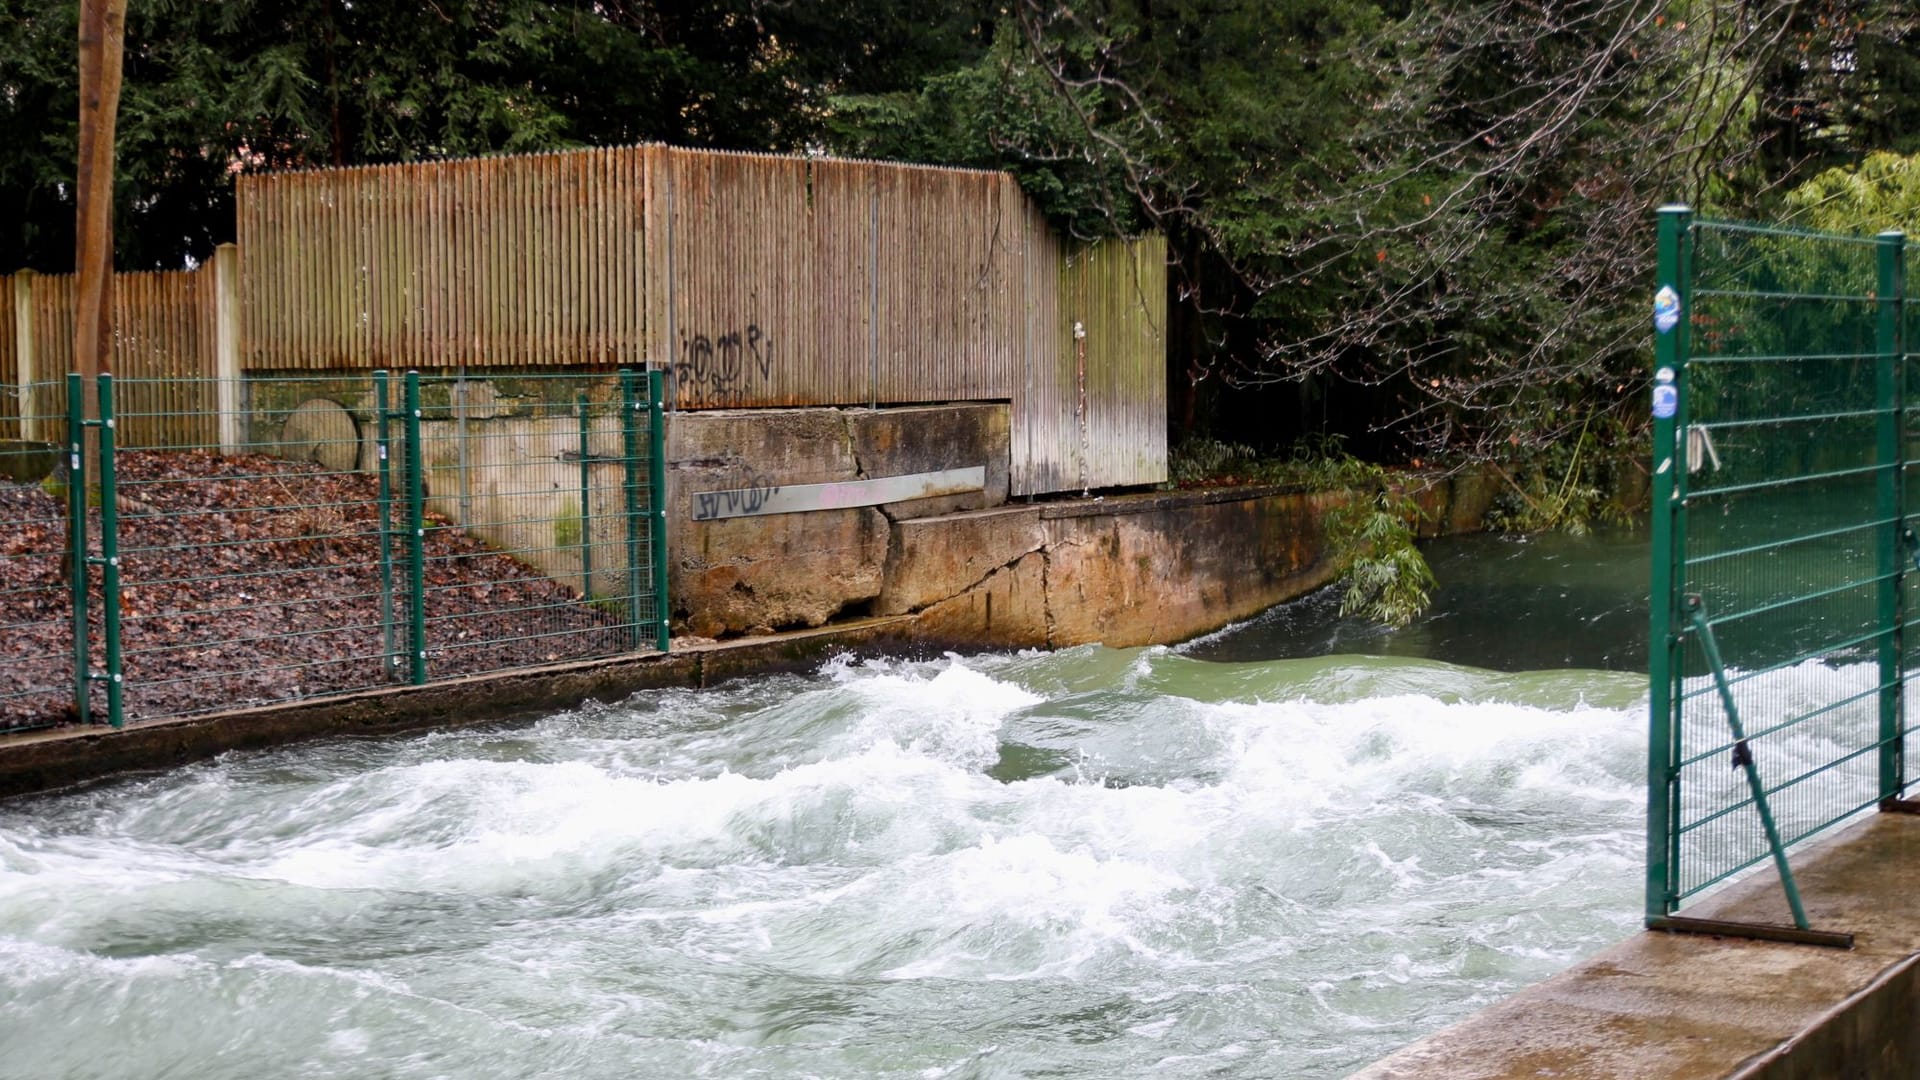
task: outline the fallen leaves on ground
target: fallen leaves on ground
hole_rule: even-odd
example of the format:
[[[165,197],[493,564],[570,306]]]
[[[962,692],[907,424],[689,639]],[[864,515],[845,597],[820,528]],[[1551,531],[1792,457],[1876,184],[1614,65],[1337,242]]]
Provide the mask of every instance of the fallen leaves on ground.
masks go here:
[[[202,452],[123,451],[118,455],[124,708],[129,721],[261,704],[406,682],[407,579],[404,516],[397,513],[390,536],[392,603],[384,602],[377,479],[360,473],[325,473],[317,465],[261,456],[223,456]],[[582,602],[574,590],[440,518],[429,517],[424,542],[428,672],[435,679],[534,664],[620,654],[631,639],[619,616]],[[0,483],[0,730],[72,721],[72,605],[60,558],[67,542],[64,501],[35,485]],[[93,570],[88,604],[93,669],[105,669],[101,570]],[[96,685],[90,700],[98,718],[105,718],[105,687]],[[101,521],[97,508],[87,518],[96,558]]]

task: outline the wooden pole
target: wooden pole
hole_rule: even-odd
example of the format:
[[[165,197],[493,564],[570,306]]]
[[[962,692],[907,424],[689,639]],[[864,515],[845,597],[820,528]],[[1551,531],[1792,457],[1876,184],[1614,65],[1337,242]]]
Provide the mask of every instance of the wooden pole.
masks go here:
[[[218,427],[221,450],[227,454],[241,454],[244,435],[241,411],[241,381],[237,315],[237,294],[238,256],[235,244],[222,244],[217,247],[210,263],[214,293],[215,319],[215,373],[217,380]]]
[[[54,423],[38,414],[43,399],[36,384],[44,377],[39,368],[34,337],[34,273],[30,270],[21,270],[12,276],[15,353],[17,360],[17,381],[20,385],[20,432],[23,439],[31,442],[44,439]]]
[[[113,262],[112,216],[116,118],[121,86],[126,0],[82,0],[79,30],[79,71],[80,85],[79,156],[76,180],[76,305],[73,358],[85,384],[86,416],[96,418],[95,379],[111,368],[111,291]]]

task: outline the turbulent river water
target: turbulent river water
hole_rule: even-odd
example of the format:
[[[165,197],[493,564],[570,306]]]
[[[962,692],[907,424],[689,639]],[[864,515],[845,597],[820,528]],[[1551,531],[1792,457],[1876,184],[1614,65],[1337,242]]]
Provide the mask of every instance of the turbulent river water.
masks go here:
[[[1441,544],[1433,555],[1446,586],[1432,616],[1393,636],[1339,621],[1319,596],[1184,647],[830,663],[812,675],[759,678],[712,690],[658,692],[525,722],[384,741],[342,741],[250,755],[0,806],[0,1077],[1336,1077],[1562,968],[1637,926],[1644,791],[1644,544],[1483,539]]]

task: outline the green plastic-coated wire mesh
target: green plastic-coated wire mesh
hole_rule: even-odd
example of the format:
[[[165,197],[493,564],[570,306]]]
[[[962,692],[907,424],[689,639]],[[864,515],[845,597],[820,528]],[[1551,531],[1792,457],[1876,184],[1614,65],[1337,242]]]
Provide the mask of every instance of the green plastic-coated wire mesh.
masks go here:
[[[0,441],[0,465],[45,478],[8,482],[0,506],[0,640],[15,661],[0,666],[0,729],[38,726],[77,718],[76,698],[98,719],[115,724],[664,648],[655,529],[662,500],[654,456],[659,388],[644,372],[544,373],[385,373],[222,380],[113,380],[116,496],[110,530],[96,503],[86,516],[91,556],[77,576],[62,565],[71,510],[63,499],[68,425],[63,384],[35,397],[51,414],[31,429],[61,442]],[[97,679],[77,696],[72,615],[74,582],[89,590],[87,641]],[[110,532],[120,585],[113,604],[101,593]],[[121,675],[122,707],[115,716],[102,685]],[[113,671],[101,644],[117,629],[120,667]]]
[[[73,647],[73,592],[66,568],[69,470],[66,442],[67,404],[64,383],[0,385],[10,406],[0,413],[0,650],[0,731],[47,726],[73,718],[75,653]]]
[[[1904,702],[1913,548],[1906,538],[1908,409],[1916,374],[1904,350],[1904,269],[1912,257],[1895,237],[1851,237],[1688,218],[1663,245],[1662,282],[1680,293],[1682,324],[1658,333],[1661,362],[1679,388],[1677,414],[1656,428],[1655,561],[1654,633],[1651,660],[1655,699],[1648,915],[1656,916],[1771,855],[1755,800],[1737,763],[1750,751],[1784,844],[1791,845],[1899,793],[1905,784]],[[1692,603],[1705,611],[1747,738],[1735,744],[1701,638],[1683,614]]]

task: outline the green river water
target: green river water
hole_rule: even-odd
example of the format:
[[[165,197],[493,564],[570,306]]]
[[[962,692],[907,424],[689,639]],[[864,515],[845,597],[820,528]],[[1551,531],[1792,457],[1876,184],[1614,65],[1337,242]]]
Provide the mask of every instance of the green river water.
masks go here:
[[[0,805],[0,1077],[1337,1077],[1564,967],[1637,927],[1644,798],[1644,544],[1630,540],[1470,538],[1432,549],[1445,588],[1432,615],[1392,635],[1335,619],[1331,597],[1315,596],[1184,647],[834,662],[811,674],[751,679],[708,691],[661,691],[523,722],[399,739],[302,745]]]

